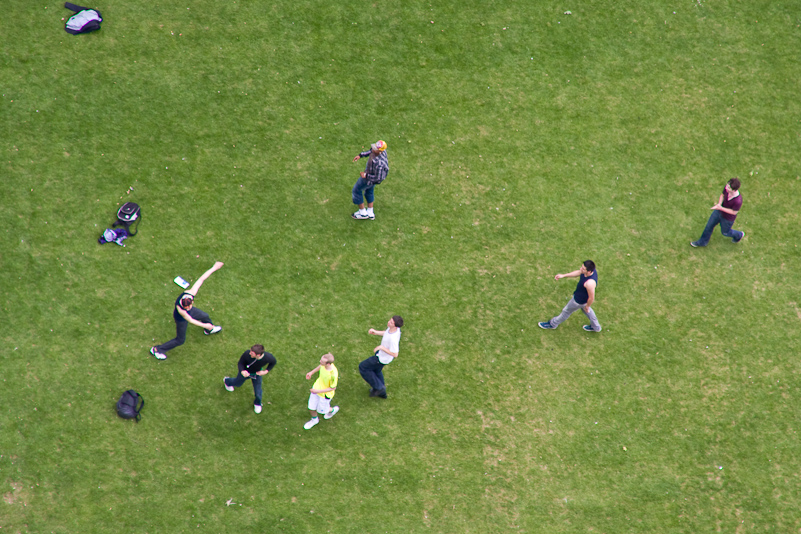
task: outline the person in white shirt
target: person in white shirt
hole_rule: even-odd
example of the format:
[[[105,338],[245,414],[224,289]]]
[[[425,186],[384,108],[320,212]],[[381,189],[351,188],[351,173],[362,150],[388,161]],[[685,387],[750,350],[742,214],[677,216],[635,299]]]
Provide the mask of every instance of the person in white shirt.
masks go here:
[[[369,329],[368,334],[382,336],[382,343],[374,349],[374,355],[362,361],[359,365],[360,374],[371,387],[370,393],[371,397],[387,398],[386,388],[382,369],[398,357],[400,337],[403,320],[401,316],[395,315],[387,322],[387,329],[383,331]]]

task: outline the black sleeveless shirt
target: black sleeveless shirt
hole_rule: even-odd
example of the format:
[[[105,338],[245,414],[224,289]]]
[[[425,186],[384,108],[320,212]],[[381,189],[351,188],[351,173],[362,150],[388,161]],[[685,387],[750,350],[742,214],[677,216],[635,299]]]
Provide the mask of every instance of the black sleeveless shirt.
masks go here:
[[[188,322],[180,314],[177,309],[179,307],[183,308],[181,305],[181,300],[187,295],[191,295],[190,293],[184,292],[176,299],[175,306],[173,310],[173,317],[176,322]]]
[[[586,281],[591,279],[595,281],[597,286],[598,278],[596,269],[589,277],[582,274],[581,275],[575,291],[573,297],[576,302],[577,303],[582,305],[586,304],[589,298],[588,292],[584,285]]]

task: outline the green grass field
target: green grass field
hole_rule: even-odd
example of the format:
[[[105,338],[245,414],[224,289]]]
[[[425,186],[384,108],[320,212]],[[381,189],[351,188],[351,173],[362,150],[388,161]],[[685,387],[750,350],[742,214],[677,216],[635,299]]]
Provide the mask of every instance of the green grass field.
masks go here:
[[[78,36],[64,33],[62,3],[6,0],[0,64],[0,133],[4,186],[0,204],[0,319],[0,533],[587,533],[800,532],[801,526],[799,411],[801,297],[794,281],[801,224],[801,105],[798,98],[801,3],[721,0],[614,2],[339,2],[283,1],[110,2],[95,5],[105,18],[101,32]],[[211,338],[191,326],[186,343],[158,362],[147,349],[174,336],[175,275],[196,280],[216,259],[226,263],[201,288],[197,302],[224,330]],[[587,334],[581,312],[552,332],[535,324],[559,313],[576,284],[552,278],[594,259],[600,276],[595,310],[605,330]],[[350,190],[363,165],[352,157],[380,137],[389,144],[390,177],[376,189],[376,221],[353,221]],[[381,339],[366,334],[397,313],[405,318],[399,359],[385,369],[389,400],[372,399],[356,368]],[[340,371],[337,416],[306,432],[309,370],[330,350]],[[242,351],[261,342],[279,361],[265,381],[264,413],[253,414],[250,384],[230,394],[222,386]],[[745,204],[734,226],[748,235],[736,246],[716,232],[707,248],[692,249],[726,180],[739,175]],[[132,200],[144,209],[139,233],[123,248],[95,241],[123,202]],[[120,420],[113,407],[120,394],[131,387],[147,399],[141,423]]]

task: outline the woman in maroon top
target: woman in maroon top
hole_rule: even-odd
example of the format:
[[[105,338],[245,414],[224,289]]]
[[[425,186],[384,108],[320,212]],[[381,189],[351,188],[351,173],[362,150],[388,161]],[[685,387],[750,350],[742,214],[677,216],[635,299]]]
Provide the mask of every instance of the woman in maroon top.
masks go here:
[[[720,196],[718,202],[711,208],[713,212],[710,217],[700,239],[690,243],[694,247],[702,247],[707,245],[716,225],[720,224],[722,236],[733,238],[731,242],[738,243],[744,238],[744,232],[732,229],[733,224],[742,205],[742,198],[739,192],[740,182],[739,178],[732,178],[726,185],[723,192]]]

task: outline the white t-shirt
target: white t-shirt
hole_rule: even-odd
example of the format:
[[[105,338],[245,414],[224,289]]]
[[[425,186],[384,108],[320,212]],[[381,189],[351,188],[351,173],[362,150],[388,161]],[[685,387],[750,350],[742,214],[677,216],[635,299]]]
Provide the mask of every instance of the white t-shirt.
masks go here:
[[[398,327],[394,333],[390,333],[388,328],[383,335],[381,344],[392,352],[397,353],[399,352],[399,343],[401,336],[401,329]],[[378,350],[378,356],[380,363],[386,365],[392,362],[394,358],[382,350]]]

